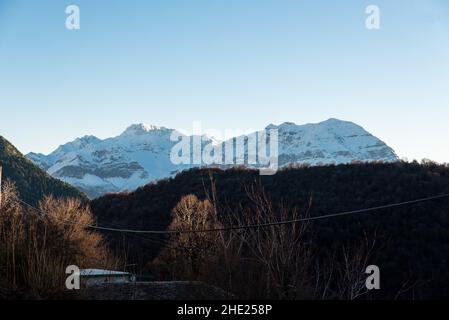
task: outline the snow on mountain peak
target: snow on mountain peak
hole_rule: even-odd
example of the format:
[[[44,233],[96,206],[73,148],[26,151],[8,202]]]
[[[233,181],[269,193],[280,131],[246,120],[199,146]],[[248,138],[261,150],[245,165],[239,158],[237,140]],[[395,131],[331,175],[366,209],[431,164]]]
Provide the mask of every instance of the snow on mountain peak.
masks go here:
[[[80,144],[94,144],[100,142],[101,140],[95,136],[91,135],[86,135],[80,138],[78,138],[74,141]]]
[[[164,127],[160,127],[148,124],[140,123],[138,124],[133,124],[126,129],[122,134],[122,136],[133,135],[144,135],[151,132],[158,131],[168,130],[168,129]]]
[[[33,153],[29,154],[28,158],[45,170],[51,175],[75,186],[87,193],[91,197],[96,197],[109,192],[115,192],[134,189],[155,180],[172,176],[178,172],[196,166],[192,164],[175,165],[169,158],[173,147],[177,142],[170,139],[173,129],[142,124],[132,124],[119,136],[102,140],[92,136],[84,136],[61,146],[54,152],[47,156]],[[278,136],[279,146],[278,150],[279,166],[282,167],[291,164],[302,164],[307,163],[311,165],[350,163],[354,161],[381,161],[390,162],[399,160],[394,151],[382,141],[354,123],[332,118],[322,122],[300,125],[290,122],[285,122],[279,125],[270,124],[266,129],[278,129]],[[221,143],[214,139],[207,135],[201,135],[202,143],[211,143],[220,149]],[[230,139],[222,143],[234,141]]]
[[[271,124],[266,127],[267,130],[272,129],[286,130],[291,129],[307,127],[314,126],[321,127],[328,126],[326,127],[333,126],[335,127],[340,126],[355,126],[360,127],[355,124],[351,122],[337,119],[335,118],[328,118],[330,119],[317,123],[309,123],[301,125],[298,125],[292,122],[285,122],[279,125],[277,125]]]

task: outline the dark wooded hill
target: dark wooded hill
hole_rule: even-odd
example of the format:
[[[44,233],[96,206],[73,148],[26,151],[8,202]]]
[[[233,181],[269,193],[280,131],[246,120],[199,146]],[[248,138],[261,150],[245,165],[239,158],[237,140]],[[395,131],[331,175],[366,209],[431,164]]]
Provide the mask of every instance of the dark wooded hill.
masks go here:
[[[86,196],[75,188],[66,183],[52,177],[35,165],[22,154],[7,140],[0,136],[0,164],[3,168],[3,184],[8,180],[13,181],[16,185],[20,198],[30,204],[34,205],[46,195],[53,195],[56,197],[76,197],[87,201]]]
[[[238,204],[250,204],[244,188],[260,182],[275,204],[282,202],[289,206],[305,207],[309,200],[313,199],[309,215],[313,216],[371,207],[421,198],[449,192],[449,165],[402,163],[385,164],[357,164],[333,166],[293,168],[285,169],[272,176],[259,176],[257,171],[234,169],[224,171],[216,169],[195,169],[178,174],[175,178],[163,180],[140,188],[134,192],[126,194],[111,194],[92,201],[92,209],[100,224],[115,227],[138,229],[165,230],[170,222],[170,212],[183,195],[194,194],[203,199],[210,190],[210,171],[216,184],[219,203],[236,209]],[[394,297],[397,288],[407,281],[420,290],[409,289],[415,297],[449,297],[449,198],[434,201],[358,215],[339,217],[313,222],[314,245],[321,255],[326,255],[347,244],[362,239],[366,233],[376,238],[376,250],[372,257],[372,263],[379,265],[382,271],[382,282],[389,297]],[[163,243],[162,236],[138,236],[107,233],[112,245],[122,251],[124,238],[131,258],[144,264],[156,256]]]

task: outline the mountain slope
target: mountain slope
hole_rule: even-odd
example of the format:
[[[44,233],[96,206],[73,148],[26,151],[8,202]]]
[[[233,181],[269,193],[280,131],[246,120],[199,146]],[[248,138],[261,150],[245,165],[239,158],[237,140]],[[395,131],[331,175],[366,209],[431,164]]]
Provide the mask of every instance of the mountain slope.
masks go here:
[[[26,156],[51,175],[77,187],[93,198],[108,193],[134,189],[152,181],[172,176],[176,173],[200,164],[173,164],[170,158],[170,152],[177,142],[170,140],[171,135],[178,132],[172,129],[139,124],[128,127],[120,136],[103,140],[90,136],[80,138],[61,146],[48,156],[32,153]],[[393,162],[398,160],[394,151],[383,142],[352,122],[331,119],[317,124],[297,125],[293,123],[285,123],[278,126],[270,125],[265,129],[277,129],[279,140],[279,166],[307,163],[311,165],[338,164],[350,163],[354,161],[370,162],[374,161]],[[202,145],[213,144],[213,150],[224,149],[224,145],[232,143],[234,153],[239,142],[245,144],[247,153],[247,142],[243,139],[229,140],[219,143],[206,136],[202,136]]]
[[[343,164],[355,161],[371,162],[376,161],[393,162],[399,160],[394,151],[383,142],[359,126],[351,122],[334,119],[329,120],[316,124],[307,124],[300,126],[293,123],[284,123],[279,126],[269,125],[267,129],[274,128],[278,129],[279,135],[279,162],[282,167],[291,163],[308,163],[312,165],[329,164]]]
[[[29,153],[27,157],[51,175],[75,186],[82,190],[92,198],[111,192],[116,192],[135,189],[151,181],[167,177],[190,166],[176,166],[170,162],[170,150],[176,143],[170,140],[170,136],[174,130],[161,127],[148,126],[142,124],[129,126],[120,136],[103,140],[90,136],[80,138],[61,146],[47,157],[41,154]]]
[[[57,197],[62,196],[85,198],[87,197],[75,188],[67,184],[52,177],[29,160],[24,156],[7,140],[0,136],[0,164],[3,168],[3,182],[9,179],[15,182],[21,199],[33,205],[37,203],[43,196],[52,194]]]
[[[302,212],[310,207],[308,213],[311,217],[379,206],[449,193],[449,165],[398,163],[374,163],[296,168],[285,168],[273,176],[260,176],[256,170],[232,169],[226,171],[215,169],[194,169],[180,173],[175,177],[144,186],[129,194],[110,194],[92,201],[91,206],[99,225],[138,230],[166,230],[171,221],[170,213],[183,196],[193,194],[202,199],[211,194],[210,172],[214,180],[218,206],[225,212],[237,213],[253,204],[247,195],[251,187],[260,184],[275,207],[296,208]],[[367,234],[371,236],[375,235],[376,247],[369,262],[381,268],[382,289],[378,291],[381,299],[395,298],[407,281],[416,282],[416,287],[408,292],[414,299],[449,297],[449,275],[447,268],[449,261],[449,198],[364,213],[311,221],[310,227],[314,237],[313,246],[314,250],[313,260],[319,252],[328,259],[333,259],[335,250],[348,249],[364,240]],[[153,234],[146,237],[132,236],[127,237],[130,261],[138,261],[144,265],[155,257],[166,242],[164,235]],[[105,232],[111,244],[118,250],[123,250],[123,233]]]

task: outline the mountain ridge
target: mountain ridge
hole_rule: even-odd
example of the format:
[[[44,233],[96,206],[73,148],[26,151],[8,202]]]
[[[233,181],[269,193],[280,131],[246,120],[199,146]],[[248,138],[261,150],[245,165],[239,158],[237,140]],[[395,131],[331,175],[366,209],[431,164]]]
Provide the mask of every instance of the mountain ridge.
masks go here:
[[[191,163],[175,165],[170,158],[170,152],[177,142],[170,139],[173,134],[192,139],[193,135],[183,135],[174,129],[142,124],[133,124],[118,136],[102,140],[94,136],[85,136],[62,145],[49,155],[31,153],[26,156],[51,175],[75,186],[94,198],[110,192],[118,192],[135,189],[150,182],[172,176],[183,170],[204,165]],[[279,125],[269,124],[266,129],[277,129],[279,144],[279,166],[284,167],[291,164],[303,164],[318,165],[351,163],[355,161],[368,162],[382,161],[393,162],[399,160],[393,149],[355,123],[332,118],[322,122],[297,125],[291,122],[285,122]],[[203,134],[201,138],[202,145],[212,144],[214,152],[228,142],[232,143],[235,138],[219,142]],[[237,149],[237,142],[234,143],[232,148]]]
[[[43,170],[34,164],[21,153],[4,137],[0,136],[0,164],[3,170],[3,181],[11,180],[15,183],[18,193],[22,200],[34,205],[46,195],[53,195],[57,197],[63,196],[68,197],[77,197],[83,200],[87,200],[86,196],[74,187],[66,183],[52,177]]]

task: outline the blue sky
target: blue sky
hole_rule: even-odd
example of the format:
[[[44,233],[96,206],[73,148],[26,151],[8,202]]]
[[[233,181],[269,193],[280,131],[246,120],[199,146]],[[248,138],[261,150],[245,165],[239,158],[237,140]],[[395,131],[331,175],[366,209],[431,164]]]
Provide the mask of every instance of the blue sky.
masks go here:
[[[31,151],[48,153],[61,144],[88,133],[103,138],[120,134],[129,124],[142,122],[174,128],[191,129],[193,121],[200,120],[206,129],[262,128],[268,124],[289,121],[298,123],[317,122],[333,117],[358,123],[393,147],[402,158],[427,158],[449,163],[449,3],[445,0],[342,1],[316,0],[144,0],[72,0],[0,0],[0,100],[1,122],[0,133],[25,153]],[[79,5],[81,12],[81,30],[70,31],[65,28],[65,7],[71,4]],[[381,16],[381,30],[369,32],[365,27],[365,8],[371,4],[379,5]]]

